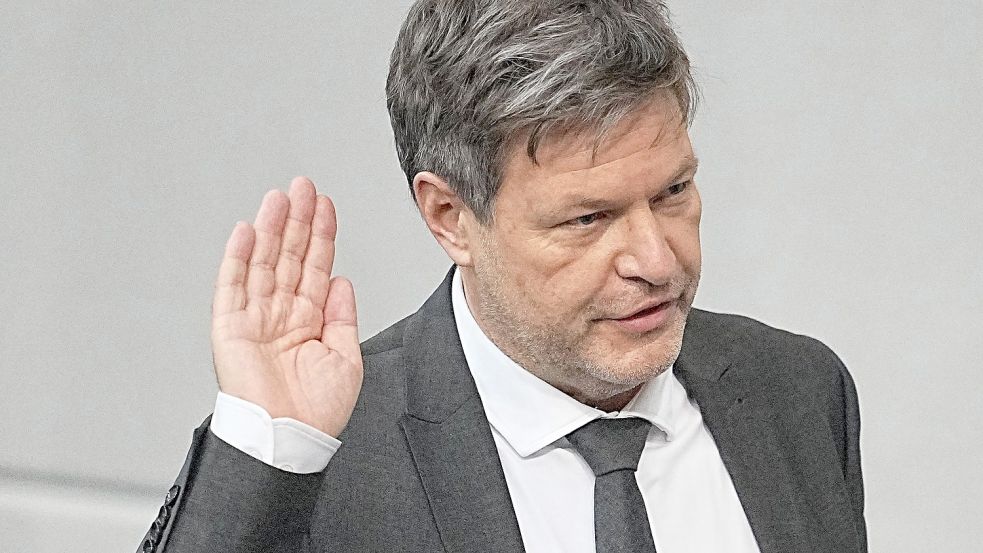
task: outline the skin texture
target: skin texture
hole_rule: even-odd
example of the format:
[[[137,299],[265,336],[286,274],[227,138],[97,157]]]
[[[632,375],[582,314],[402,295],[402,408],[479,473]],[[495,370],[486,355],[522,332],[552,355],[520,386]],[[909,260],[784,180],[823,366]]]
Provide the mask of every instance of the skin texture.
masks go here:
[[[417,175],[414,184],[421,211],[435,237],[461,269],[469,306],[482,329],[499,348],[531,373],[582,402],[606,409],[622,409],[643,383],[668,369],[679,354],[686,318],[698,288],[701,263],[699,231],[702,204],[694,182],[696,160],[677,103],[667,95],[660,95],[615,129],[594,152],[593,142],[577,135],[546,140],[533,162],[520,147],[508,158],[492,221],[483,226],[440,178],[430,172]],[[665,323],[644,333],[628,330],[611,321],[663,300],[672,300]]]

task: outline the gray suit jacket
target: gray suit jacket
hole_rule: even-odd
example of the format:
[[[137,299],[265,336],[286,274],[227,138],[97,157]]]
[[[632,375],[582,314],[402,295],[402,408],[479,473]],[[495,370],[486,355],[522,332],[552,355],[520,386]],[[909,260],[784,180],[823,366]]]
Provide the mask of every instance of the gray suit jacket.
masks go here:
[[[195,433],[187,461],[139,550],[175,553],[231,551],[284,552],[515,552],[524,548],[492,434],[462,350],[453,318],[449,276],[418,311],[363,343],[364,383],[351,421],[340,437],[344,444],[322,473],[301,476],[274,469],[222,442],[208,431],[208,420]],[[695,398],[731,476],[762,553],[816,552],[849,553],[866,551],[857,397],[852,379],[836,355],[816,340],[771,328],[750,319],[692,309],[675,371],[690,395]]]

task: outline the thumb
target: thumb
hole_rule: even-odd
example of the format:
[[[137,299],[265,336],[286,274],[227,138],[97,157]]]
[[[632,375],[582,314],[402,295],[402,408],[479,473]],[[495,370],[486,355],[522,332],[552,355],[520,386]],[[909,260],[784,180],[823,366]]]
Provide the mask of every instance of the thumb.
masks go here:
[[[357,326],[357,317],[354,290],[351,282],[343,277],[336,277],[331,279],[327,298],[323,312],[323,324],[321,338],[321,342],[330,349],[337,351],[349,360],[360,360],[361,356]]]

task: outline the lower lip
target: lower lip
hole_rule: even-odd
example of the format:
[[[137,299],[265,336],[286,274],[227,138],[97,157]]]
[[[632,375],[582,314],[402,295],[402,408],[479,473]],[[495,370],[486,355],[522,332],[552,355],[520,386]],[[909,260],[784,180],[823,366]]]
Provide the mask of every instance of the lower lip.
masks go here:
[[[676,304],[675,300],[664,303],[633,316],[621,319],[607,319],[611,322],[615,324],[624,330],[633,333],[646,333],[665,325],[669,318],[672,310]]]

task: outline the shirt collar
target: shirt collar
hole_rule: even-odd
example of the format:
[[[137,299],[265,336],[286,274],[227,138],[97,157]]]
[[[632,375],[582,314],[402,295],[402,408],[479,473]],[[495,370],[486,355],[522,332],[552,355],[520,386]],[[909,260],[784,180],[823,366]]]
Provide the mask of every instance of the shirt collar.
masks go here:
[[[674,377],[671,368],[643,385],[638,394],[619,412],[607,413],[581,403],[525,370],[497,347],[482,331],[467,305],[460,270],[456,268],[452,284],[452,303],[455,320],[464,353],[490,424],[520,456],[527,457],[558,440],[579,427],[597,418],[638,417],[646,419],[663,432],[667,441],[672,439],[674,410],[671,395],[676,388],[666,384]]]

